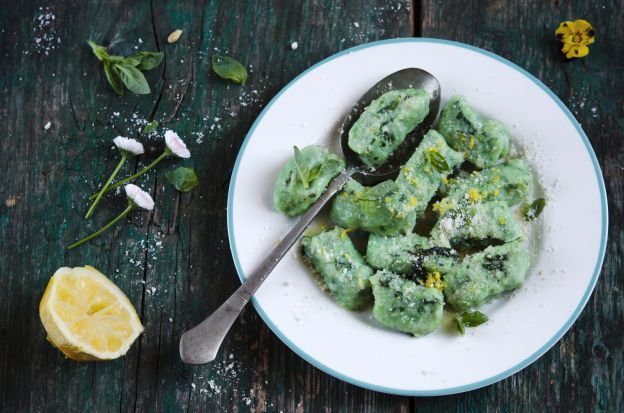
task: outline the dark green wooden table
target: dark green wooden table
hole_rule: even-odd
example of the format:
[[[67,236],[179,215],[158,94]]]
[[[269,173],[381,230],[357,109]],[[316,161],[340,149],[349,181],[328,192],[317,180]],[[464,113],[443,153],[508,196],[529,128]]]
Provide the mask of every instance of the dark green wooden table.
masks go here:
[[[280,1],[41,1],[25,0],[0,4],[0,131],[2,139],[0,189],[0,411],[282,411],[287,412],[354,411],[623,411],[624,360],[623,301],[624,128],[624,6],[620,0],[590,1],[372,1],[368,0]],[[553,349],[522,372],[487,388],[448,397],[414,398],[385,395],[352,386],[321,372],[295,355],[270,332],[250,306],[227,338],[214,365],[187,367],[180,362],[177,350],[179,334],[215,309],[239,284],[228,249],[225,209],[228,183],[237,151],[249,127],[267,102],[291,79],[314,63],[340,50],[377,39],[412,36],[437,37],[461,41],[489,50],[515,62],[537,76],[567,104],[587,132],[603,168],[609,198],[610,234],[605,265],[593,296],[575,325]],[[59,266],[93,265],[108,275],[131,297],[146,328],[144,333],[123,359],[104,363],[77,363],[66,359],[46,342],[36,308],[50,276]],[[121,225],[97,240],[69,253],[63,247],[105,222],[124,207],[122,196],[106,198],[92,222],[84,222],[85,198],[118,161],[110,140],[119,134],[137,138],[142,119],[155,119],[181,133],[194,155],[186,162],[168,161],[138,182],[155,196],[156,208],[152,213],[135,212]],[[165,51],[167,62],[148,74],[152,95],[116,97],[106,85],[102,71],[84,41],[116,42],[115,51],[126,54],[138,49]],[[565,62],[553,33],[560,20],[589,19],[598,34],[589,56],[581,61]],[[210,55],[216,50],[233,55],[251,68],[249,83],[242,87],[221,81],[210,71]],[[181,164],[194,167],[202,180],[199,188],[182,196],[165,183],[163,172]],[[123,172],[137,169],[161,151],[159,140],[145,140],[149,155],[131,163]],[[177,27],[185,30],[178,44],[166,44],[166,36]]]

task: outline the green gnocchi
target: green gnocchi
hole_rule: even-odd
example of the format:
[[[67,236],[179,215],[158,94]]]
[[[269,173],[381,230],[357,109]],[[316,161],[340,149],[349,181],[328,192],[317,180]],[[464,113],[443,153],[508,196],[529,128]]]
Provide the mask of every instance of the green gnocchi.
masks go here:
[[[453,97],[444,107],[436,130],[428,131],[410,158],[401,168],[397,176],[372,186],[366,186],[354,179],[348,179],[342,190],[331,203],[329,217],[335,228],[301,238],[302,251],[307,262],[319,275],[328,292],[339,305],[352,311],[362,311],[372,307],[373,318],[383,326],[415,336],[425,336],[442,326],[445,310],[461,313],[454,318],[462,335],[464,326],[472,327],[487,321],[487,316],[474,311],[492,300],[521,286],[528,275],[532,258],[528,244],[528,230],[546,204],[545,198],[539,198],[529,205],[536,188],[532,168],[524,158],[509,158],[510,134],[506,126],[495,120],[481,118],[461,97]],[[349,145],[368,166],[378,166],[387,160],[404,139],[429,113],[429,96],[423,91],[407,89],[389,92],[374,101],[363,113],[349,132]],[[316,201],[331,180],[345,168],[344,160],[317,146],[311,146],[296,152],[279,174],[274,193],[275,208],[291,216],[302,214]],[[468,317],[476,314],[480,321],[474,324]]]

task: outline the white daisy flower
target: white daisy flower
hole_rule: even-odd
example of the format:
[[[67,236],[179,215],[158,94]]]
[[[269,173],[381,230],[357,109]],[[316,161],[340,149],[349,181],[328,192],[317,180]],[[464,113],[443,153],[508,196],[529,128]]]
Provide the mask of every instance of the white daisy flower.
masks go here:
[[[165,142],[167,146],[171,153],[178,157],[183,158],[188,158],[191,156],[190,152],[187,148],[186,144],[181,140],[178,134],[171,130],[167,130],[165,133]]]
[[[144,149],[143,145],[139,142],[137,140],[120,136],[118,136],[112,140],[120,151],[124,151],[128,155],[139,155],[144,153]]]
[[[132,184],[127,184],[124,188],[129,199],[135,204],[141,208],[148,210],[153,210],[154,206],[154,202],[151,196],[136,185]]]

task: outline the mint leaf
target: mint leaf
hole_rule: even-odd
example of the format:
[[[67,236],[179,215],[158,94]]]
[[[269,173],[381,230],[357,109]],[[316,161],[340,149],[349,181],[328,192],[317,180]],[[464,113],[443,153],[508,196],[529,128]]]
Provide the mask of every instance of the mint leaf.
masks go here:
[[[226,56],[212,55],[212,70],[223,79],[228,79],[240,84],[244,84],[248,78],[248,74],[246,68],[241,63],[236,60]]]
[[[141,71],[135,67],[129,64],[122,62],[115,65],[119,72],[120,77],[125,86],[132,92],[136,94],[149,94],[151,91],[147,81],[145,77]]]
[[[148,135],[156,131],[159,125],[159,122],[155,120],[149,122],[143,129],[141,133],[143,135]]]
[[[173,171],[168,171],[165,175],[167,179],[178,191],[183,192],[188,192],[190,191],[199,185],[199,181],[194,169],[184,167],[180,167]]]
[[[535,219],[540,215],[544,208],[546,204],[545,198],[539,198],[535,200],[534,199],[533,203],[524,207],[524,219],[527,221],[531,221]]]
[[[443,155],[438,152],[426,150],[425,155],[428,161],[432,167],[440,172],[442,172],[450,170],[448,163]]]
[[[295,166],[305,189],[309,189],[310,175],[310,171],[308,166],[301,152],[297,146],[293,146],[294,154]]]

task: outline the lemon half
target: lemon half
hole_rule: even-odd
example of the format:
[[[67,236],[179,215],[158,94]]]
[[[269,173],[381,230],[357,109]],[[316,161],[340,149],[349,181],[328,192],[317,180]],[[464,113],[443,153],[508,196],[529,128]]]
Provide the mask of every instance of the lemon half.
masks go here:
[[[39,306],[40,317],[48,336],[48,340],[68,357],[77,361],[108,360],[117,358],[125,354],[131,345],[143,330],[143,328],[135,309],[124,293],[108,278],[93,267],[87,266],[73,268],[63,267],[58,269],[49,282]]]

